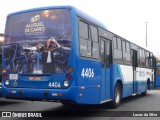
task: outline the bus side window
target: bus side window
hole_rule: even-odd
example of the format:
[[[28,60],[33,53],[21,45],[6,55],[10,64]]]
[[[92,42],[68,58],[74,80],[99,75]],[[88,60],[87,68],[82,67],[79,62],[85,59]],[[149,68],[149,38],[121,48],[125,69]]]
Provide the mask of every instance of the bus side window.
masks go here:
[[[105,63],[105,54],[104,56],[105,52],[104,49],[105,51],[104,42],[105,41],[101,40],[101,57],[102,67],[104,67]]]
[[[106,67],[109,67],[110,65],[111,60],[111,56],[110,53],[111,55],[110,49],[111,51],[110,47],[110,43],[108,42],[106,42]]]
[[[115,37],[113,37],[114,47],[116,50],[117,48],[117,38]]]
[[[122,40],[119,38],[113,37],[114,45],[114,62],[122,63],[123,62],[122,58],[123,60],[122,55]]]
[[[97,27],[90,25],[91,36],[92,42],[92,57],[95,58],[99,59],[99,49],[98,36],[98,31]]]
[[[122,48],[122,42],[120,38],[117,38],[118,48],[120,51]]]
[[[79,21],[79,37],[87,40],[88,38],[89,40],[89,28],[88,24],[85,23],[81,21]]]
[[[152,53],[150,53],[150,61],[151,65],[150,66],[152,70],[153,68],[153,62],[154,62]]]
[[[146,67],[149,68],[149,52],[146,51]]]
[[[80,20],[79,23],[79,34],[80,52],[81,56],[90,58],[99,59],[99,46],[98,35],[98,31],[97,27],[93,26],[86,22],[84,22]]]
[[[79,34],[80,48],[80,54],[85,57],[91,57],[91,41],[89,41],[89,27],[87,23],[80,21],[79,22]]]
[[[146,67],[146,63],[145,59],[146,61],[145,57],[145,53],[144,49],[141,49],[141,59],[140,57],[141,61],[141,65],[142,67]]]

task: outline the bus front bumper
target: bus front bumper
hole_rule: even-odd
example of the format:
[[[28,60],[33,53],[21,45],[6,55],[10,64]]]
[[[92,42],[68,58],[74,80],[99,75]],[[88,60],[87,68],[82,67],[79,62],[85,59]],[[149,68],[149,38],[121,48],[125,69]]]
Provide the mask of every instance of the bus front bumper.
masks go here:
[[[66,89],[41,89],[25,88],[7,88],[4,86],[3,85],[2,90],[4,97],[12,99],[16,99],[31,100],[56,100],[54,101],[59,100],[67,100],[76,101],[76,95],[77,87],[75,86],[71,86],[70,88]]]

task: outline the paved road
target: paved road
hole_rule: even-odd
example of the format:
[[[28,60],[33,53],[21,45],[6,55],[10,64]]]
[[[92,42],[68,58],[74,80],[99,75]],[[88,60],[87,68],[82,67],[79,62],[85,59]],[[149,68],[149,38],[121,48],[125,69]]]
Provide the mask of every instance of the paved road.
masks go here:
[[[90,116],[81,118],[77,117],[73,118],[73,117],[69,119],[84,119],[88,120],[92,119],[96,119],[97,116],[102,116],[97,119],[103,119],[118,120],[122,120],[125,118],[121,117],[109,117],[105,118],[104,116],[107,114],[110,114],[111,111],[115,111],[113,112],[115,116],[119,116],[121,114],[125,115],[128,112],[116,112],[119,111],[160,111],[160,90],[151,90],[147,96],[143,97],[139,95],[138,96],[134,96],[123,99],[121,104],[119,108],[115,109],[107,108],[109,107],[104,107],[100,105],[96,105],[92,106],[90,105],[71,107],[66,107],[59,103],[49,102],[44,102],[34,101],[36,102],[17,100],[8,100],[4,98],[1,98],[0,101],[0,111],[36,111],[36,112],[40,111],[49,114],[55,114],[55,113],[56,111],[64,113],[62,112],[67,111],[72,111],[68,113],[71,113],[73,110],[73,115],[80,113],[74,111],[83,111],[85,110],[86,112],[81,113],[82,116]],[[135,117],[130,117],[132,118],[126,118],[124,119],[131,120],[135,120]],[[156,118],[150,117],[151,118],[147,118],[147,119],[152,120],[158,119],[160,118]],[[142,119],[147,120],[143,116],[143,118],[136,117],[136,119]],[[55,112],[51,112],[51,111],[55,111]],[[56,119],[61,119],[59,118],[58,118]],[[93,115],[94,117],[91,116]]]

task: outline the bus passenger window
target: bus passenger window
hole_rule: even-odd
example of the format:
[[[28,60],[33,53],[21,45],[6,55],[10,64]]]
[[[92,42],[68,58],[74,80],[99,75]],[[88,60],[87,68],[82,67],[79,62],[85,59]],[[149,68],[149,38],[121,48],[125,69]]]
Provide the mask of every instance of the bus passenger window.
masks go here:
[[[115,37],[113,37],[114,44],[114,48],[117,48],[117,38]]]
[[[120,38],[113,37],[114,47],[114,62],[122,63],[123,62],[122,57],[122,42]]]
[[[118,44],[118,48],[120,51],[122,46],[121,45],[121,39],[119,38],[117,38]]]
[[[141,59],[140,57],[141,61],[141,64],[144,68],[146,65],[145,58],[145,54],[143,49],[141,52]]]
[[[92,26],[90,26],[91,29],[91,33],[92,41],[97,42],[98,42],[98,37],[97,28]]]
[[[150,63],[151,63],[150,67],[152,70],[153,66],[153,62],[154,62],[153,58],[153,54],[151,52],[150,55]]]
[[[130,45],[127,41],[126,44],[126,53],[125,51],[126,57],[126,63],[129,64],[131,63],[131,58],[130,49]],[[137,57],[137,59],[138,59],[138,58]]]
[[[126,42],[126,52],[129,53],[130,53],[130,46],[128,42]]]
[[[80,54],[83,56],[87,57],[91,57],[91,46],[92,44],[90,40],[89,42],[89,28],[88,24],[81,21],[79,21],[79,34],[80,48]]]
[[[103,66],[104,66],[105,58],[104,53],[105,55],[104,48],[104,42],[105,41],[101,40],[101,61]]]
[[[149,53],[148,64],[149,68],[151,68],[151,53]]]
[[[110,52],[110,43],[106,42],[106,66],[109,67],[111,61]]]
[[[88,24],[87,24],[83,22],[79,21],[79,37],[86,39],[90,38],[89,37],[89,31]]]
[[[91,45],[92,45],[91,41],[88,41],[87,50],[87,57],[91,57]]]
[[[92,54],[93,58],[99,58],[99,48],[98,44],[99,43],[93,42]]]
[[[149,52],[146,52],[146,67],[149,67]]]
[[[90,24],[91,33],[91,37],[93,45],[92,48],[92,57],[95,58],[99,58],[99,50],[98,37],[98,32],[97,27],[95,27],[91,25]]]
[[[80,54],[83,56],[87,56],[87,40],[80,38]]]
[[[122,45],[123,51],[126,51],[126,46],[125,41],[122,41]]]

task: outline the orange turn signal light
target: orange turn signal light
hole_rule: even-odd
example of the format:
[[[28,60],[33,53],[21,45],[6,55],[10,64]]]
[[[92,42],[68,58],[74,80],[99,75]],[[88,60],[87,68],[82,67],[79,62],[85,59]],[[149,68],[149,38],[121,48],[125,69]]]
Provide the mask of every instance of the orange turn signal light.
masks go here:
[[[68,68],[68,72],[71,72],[69,73],[73,72],[73,68],[71,66],[69,67]]]
[[[7,73],[6,68],[2,68],[2,73],[6,73],[6,71]]]

